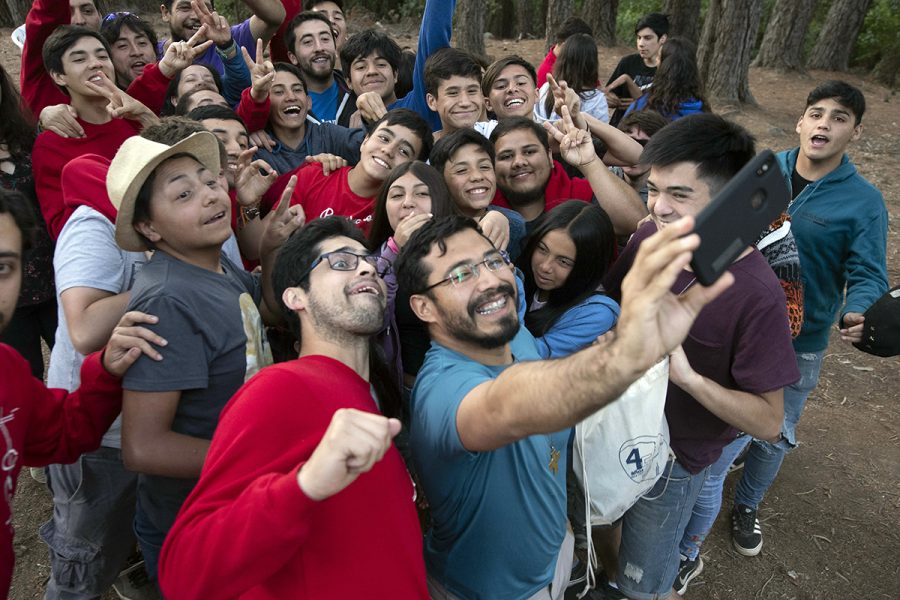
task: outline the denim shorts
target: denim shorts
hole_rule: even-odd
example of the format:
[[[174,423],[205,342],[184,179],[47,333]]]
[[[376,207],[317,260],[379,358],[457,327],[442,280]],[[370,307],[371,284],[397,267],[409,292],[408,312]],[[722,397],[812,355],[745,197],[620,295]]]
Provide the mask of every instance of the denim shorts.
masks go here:
[[[709,467],[692,476],[676,459],[670,459],[663,475],[651,490],[624,514],[618,569],[616,582],[622,593],[632,600],[654,600],[668,598],[673,588],[680,560],[679,545],[685,529],[691,517],[694,505],[709,471]]]

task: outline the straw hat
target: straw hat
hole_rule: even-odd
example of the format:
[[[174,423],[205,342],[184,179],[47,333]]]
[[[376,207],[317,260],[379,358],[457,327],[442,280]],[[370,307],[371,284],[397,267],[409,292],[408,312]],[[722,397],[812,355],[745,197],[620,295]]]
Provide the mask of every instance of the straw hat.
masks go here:
[[[161,163],[175,155],[184,154],[190,155],[212,172],[218,174],[221,169],[219,143],[216,137],[210,132],[197,132],[171,146],[149,140],[139,136],[134,136],[126,140],[118,150],[110,165],[107,177],[107,191],[111,202],[118,212],[116,220],[115,235],[118,244],[123,250],[139,252],[148,248],[133,226],[135,203],[138,194],[145,181]]]

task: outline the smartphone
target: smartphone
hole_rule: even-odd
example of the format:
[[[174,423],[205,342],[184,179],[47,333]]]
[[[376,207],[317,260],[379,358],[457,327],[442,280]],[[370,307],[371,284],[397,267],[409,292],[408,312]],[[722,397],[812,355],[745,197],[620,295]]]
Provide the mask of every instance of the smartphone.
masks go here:
[[[697,217],[694,232],[700,236],[700,246],[693,254],[691,265],[698,281],[704,285],[711,285],[723,274],[734,260],[748,247],[754,244],[760,235],[787,207],[790,195],[782,173],[771,150],[765,150],[753,159],[732,178]]]

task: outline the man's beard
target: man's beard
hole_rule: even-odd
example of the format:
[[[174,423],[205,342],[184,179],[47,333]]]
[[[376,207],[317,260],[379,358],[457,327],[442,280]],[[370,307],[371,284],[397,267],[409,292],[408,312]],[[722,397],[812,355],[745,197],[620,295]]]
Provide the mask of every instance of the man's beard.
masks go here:
[[[500,190],[512,208],[520,208],[529,206],[543,199],[545,189],[542,185],[531,190],[523,191],[518,191],[501,187]]]
[[[456,340],[474,344],[484,349],[495,349],[504,345],[511,341],[518,332],[520,326],[515,305],[516,301],[516,290],[508,284],[503,284],[495,288],[484,292],[469,302],[466,316],[445,312],[438,304],[438,308],[446,319],[445,325],[448,333]],[[499,329],[491,333],[487,333],[478,328],[475,322],[476,314],[475,307],[485,302],[487,298],[498,292],[506,294],[507,302],[513,303],[513,310],[507,317],[498,323]]]

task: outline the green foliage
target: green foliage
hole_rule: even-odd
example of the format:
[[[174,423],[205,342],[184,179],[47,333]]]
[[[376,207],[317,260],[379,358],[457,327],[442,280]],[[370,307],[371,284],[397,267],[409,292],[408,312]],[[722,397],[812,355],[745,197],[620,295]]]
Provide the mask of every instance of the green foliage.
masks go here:
[[[622,43],[630,46],[635,44],[635,40],[634,29],[640,19],[648,13],[661,11],[663,4],[662,0],[622,0],[619,4],[617,19],[616,34],[617,39]]]
[[[861,67],[867,70],[873,68],[886,53],[891,52],[896,53],[900,52],[900,0],[876,0],[868,12],[851,59],[851,65]]]

